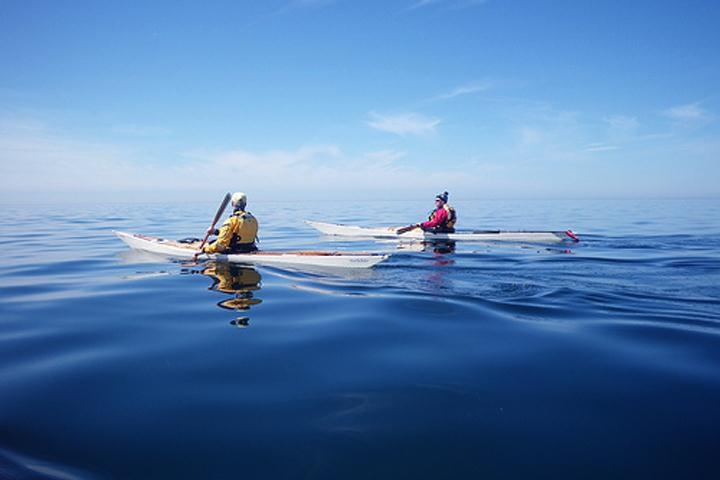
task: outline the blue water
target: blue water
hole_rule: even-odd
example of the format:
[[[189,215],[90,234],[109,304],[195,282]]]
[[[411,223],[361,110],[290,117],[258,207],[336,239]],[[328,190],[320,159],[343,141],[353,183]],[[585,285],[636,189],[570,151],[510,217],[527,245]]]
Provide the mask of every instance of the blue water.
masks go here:
[[[369,271],[299,271],[206,264],[182,265],[128,250],[111,232],[116,229],[177,238],[202,235],[217,204],[180,205],[4,206],[0,226],[0,454],[0,479],[319,478],[718,478],[720,442],[720,202],[713,200],[493,201],[457,203],[461,228],[573,229],[583,238],[579,244],[549,245],[458,244],[455,253],[440,254],[390,242],[350,241],[321,236],[300,221],[305,218],[349,223],[399,225],[420,220],[426,206],[415,202],[318,203],[249,205],[261,221],[262,249],[324,249],[392,251],[392,259]]]

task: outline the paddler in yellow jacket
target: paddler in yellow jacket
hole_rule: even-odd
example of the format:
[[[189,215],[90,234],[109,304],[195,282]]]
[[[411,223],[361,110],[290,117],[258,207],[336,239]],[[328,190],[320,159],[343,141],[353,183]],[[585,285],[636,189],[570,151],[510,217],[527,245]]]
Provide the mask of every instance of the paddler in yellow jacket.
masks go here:
[[[235,192],[231,198],[231,204],[233,208],[233,212],[219,230],[207,231],[211,235],[217,235],[217,239],[203,248],[203,253],[221,253],[225,254],[238,253],[245,253],[258,250],[255,242],[257,238],[258,228],[258,222],[254,216],[249,212],[245,211],[247,202],[247,198],[245,194],[241,192]]]

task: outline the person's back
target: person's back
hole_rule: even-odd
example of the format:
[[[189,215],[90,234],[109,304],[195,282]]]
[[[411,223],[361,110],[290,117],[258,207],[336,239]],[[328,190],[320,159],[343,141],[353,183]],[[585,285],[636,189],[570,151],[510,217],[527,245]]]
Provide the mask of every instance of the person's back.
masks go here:
[[[241,192],[236,192],[231,199],[231,204],[233,207],[233,212],[220,229],[219,231],[211,232],[217,235],[217,239],[208,245],[202,250],[206,253],[243,253],[256,251],[257,247],[255,243],[259,227],[257,219],[249,212],[245,211],[247,202],[247,198],[245,194]]]

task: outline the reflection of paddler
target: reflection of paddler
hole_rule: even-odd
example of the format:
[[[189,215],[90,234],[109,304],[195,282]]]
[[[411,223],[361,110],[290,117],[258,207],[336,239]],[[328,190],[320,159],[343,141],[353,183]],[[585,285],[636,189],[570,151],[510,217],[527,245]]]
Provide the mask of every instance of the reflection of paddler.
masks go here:
[[[260,289],[261,276],[258,271],[252,268],[238,266],[227,263],[216,263],[214,262],[207,265],[202,273],[213,278],[214,282],[209,288],[215,290],[226,293],[239,293],[250,292]]]
[[[456,241],[434,240],[429,242],[424,242],[426,252],[427,251],[431,251],[435,253],[441,254],[454,253],[456,246]]]
[[[259,304],[263,301],[257,298],[251,297],[236,297],[234,298],[230,298],[217,303],[217,305],[223,308],[231,310],[248,310],[251,306]]]
[[[253,291],[260,290],[261,276],[258,271],[252,268],[239,266],[226,263],[219,263],[213,262],[208,264],[202,273],[213,278],[213,283],[208,289],[214,290],[235,295],[231,298],[226,299],[218,303],[220,307],[233,310],[247,310],[253,305],[259,304],[263,300],[253,297]]]

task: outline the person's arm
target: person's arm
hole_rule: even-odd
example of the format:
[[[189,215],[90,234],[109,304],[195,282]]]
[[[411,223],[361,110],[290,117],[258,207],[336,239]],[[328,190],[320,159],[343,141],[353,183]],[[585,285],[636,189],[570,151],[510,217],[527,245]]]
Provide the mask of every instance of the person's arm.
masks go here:
[[[203,251],[206,253],[221,253],[228,250],[231,242],[234,230],[233,226],[235,217],[231,217],[225,221],[218,233],[216,241],[204,247]]]

